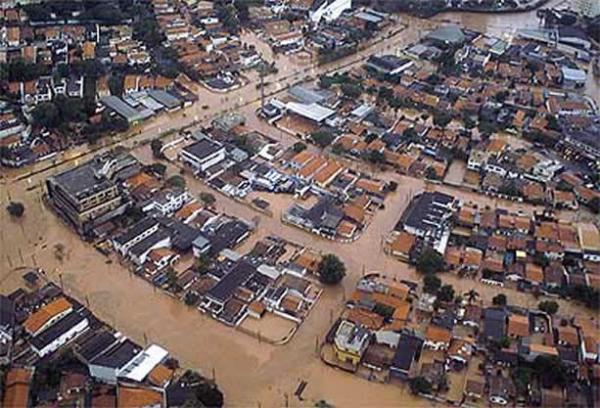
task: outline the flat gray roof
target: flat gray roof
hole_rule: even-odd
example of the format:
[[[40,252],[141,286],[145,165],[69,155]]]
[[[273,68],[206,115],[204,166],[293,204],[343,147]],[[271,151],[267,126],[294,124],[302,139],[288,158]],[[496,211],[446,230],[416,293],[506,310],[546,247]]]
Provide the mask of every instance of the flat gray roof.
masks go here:
[[[147,92],[149,96],[164,106],[168,109],[171,109],[179,107],[182,105],[182,101],[176,97],[167,92],[163,90],[151,90]]]
[[[132,107],[121,99],[115,96],[111,95],[111,96],[102,97],[101,101],[104,105],[116,112],[118,114],[125,118],[128,122],[132,122],[145,119],[152,116],[153,112],[147,109],[139,111]]]

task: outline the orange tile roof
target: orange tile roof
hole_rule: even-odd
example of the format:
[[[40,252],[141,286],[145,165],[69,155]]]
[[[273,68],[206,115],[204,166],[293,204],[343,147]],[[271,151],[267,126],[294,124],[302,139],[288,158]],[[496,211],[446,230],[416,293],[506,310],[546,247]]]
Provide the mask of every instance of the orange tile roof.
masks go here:
[[[192,215],[196,212],[200,211],[203,207],[199,202],[195,201],[186,205],[179,210],[175,213],[175,216],[180,219],[186,219]]]
[[[344,211],[344,215],[349,218],[358,223],[363,223],[365,219],[365,210],[362,208],[358,206],[350,204],[346,205],[345,204],[343,211]]]
[[[399,308],[403,306],[405,301],[389,294],[374,292],[376,293],[372,293],[370,297],[374,302],[385,305],[395,308]]]
[[[325,166],[328,161],[321,157],[316,157],[315,159],[310,161],[306,164],[299,170],[298,174],[303,177],[309,177],[311,176],[324,166]]]
[[[357,227],[356,225],[348,221],[344,220],[342,220],[338,226],[336,230],[336,233],[341,236],[351,238],[355,231],[356,231]]]
[[[548,346],[541,344],[536,343],[532,343],[530,346],[530,351],[541,354],[546,354],[551,355],[558,356],[558,352],[556,348],[552,346]]]
[[[149,406],[161,406],[163,401],[163,397],[161,393],[150,389],[126,387],[123,386],[118,388],[118,402],[117,406],[120,408],[143,408]]]
[[[362,178],[357,181],[356,184],[357,187],[362,189],[368,192],[376,194],[382,192],[384,187],[384,183],[383,182],[366,179]]]
[[[416,240],[414,236],[405,232],[401,232],[401,233],[397,235],[394,239],[391,244],[391,248],[392,252],[395,252],[403,254],[408,254],[412,248]]]
[[[173,251],[167,248],[157,248],[150,251],[148,257],[154,262],[158,262],[165,257],[167,257],[173,255],[174,253]]]
[[[513,314],[509,316],[508,321],[508,326],[507,331],[508,335],[512,336],[525,337],[529,336],[529,320],[527,316]]]
[[[297,265],[307,269],[311,271],[315,271],[317,267],[319,260],[317,255],[309,251],[305,251],[299,255],[293,262]]]
[[[455,247],[448,247],[445,254],[444,255],[444,260],[448,265],[453,266],[458,266],[461,262],[461,251],[459,248]]]
[[[576,328],[571,326],[561,326],[557,328],[558,336],[558,340],[572,346],[579,346],[579,341],[578,332]]]
[[[527,279],[534,282],[541,283],[543,282],[543,268],[538,265],[531,263],[527,263],[525,269],[525,275]]]
[[[395,308],[393,315],[393,320],[407,321],[409,318],[410,313],[411,305],[410,303],[406,301],[402,301],[403,302],[398,304],[398,305],[399,306]]]
[[[480,266],[482,262],[483,256],[483,252],[480,250],[476,248],[472,248],[468,247],[469,248],[465,248],[463,255],[463,262],[468,266]]]
[[[427,328],[425,332],[425,337],[428,341],[437,342],[449,343],[452,337],[452,334],[450,330],[434,325],[430,324]]]
[[[166,385],[170,380],[173,376],[174,371],[163,364],[159,364],[150,371],[147,378],[151,383],[157,386],[162,387]]]
[[[139,173],[130,177],[125,181],[132,191],[133,190],[143,185],[151,188],[155,187],[158,188],[159,182],[155,178],[148,174],[144,172]]]
[[[383,317],[376,313],[356,307],[348,310],[347,314],[346,319],[358,325],[362,325],[372,330],[376,330],[380,329],[383,325],[384,321]]]
[[[90,41],[85,41],[82,46],[83,56],[84,59],[91,59],[95,58],[95,51],[96,45],[95,43]]]
[[[248,309],[260,315],[261,315],[265,312],[266,308],[266,307],[262,302],[258,301],[253,301],[249,304]]]
[[[395,161],[394,164],[402,170],[402,171],[407,172],[409,171],[412,165],[416,160],[417,159],[412,156],[407,154],[400,154]]]
[[[2,402],[2,407],[25,407],[29,406],[29,386],[32,376],[31,370],[23,368],[12,368],[6,373],[4,395]]]
[[[72,308],[72,305],[65,297],[61,297],[44,306],[40,309],[29,316],[22,326],[30,333],[36,333],[49,321],[56,316],[67,311]]]
[[[343,166],[335,162],[330,161],[326,166],[322,168],[314,175],[313,180],[318,183],[323,184],[327,184],[338,174],[343,170]]]
[[[316,157],[315,155],[307,150],[304,150],[294,156],[291,160],[291,162],[295,163],[300,166],[302,166],[309,162],[311,160]]]
[[[507,144],[504,140],[498,138],[494,138],[492,139],[491,139],[488,145],[486,150],[491,152],[494,153],[500,153],[503,151]]]
[[[534,234],[536,238],[551,240],[558,240],[558,233],[557,224],[553,222],[542,222],[541,224],[535,227],[535,234]]]

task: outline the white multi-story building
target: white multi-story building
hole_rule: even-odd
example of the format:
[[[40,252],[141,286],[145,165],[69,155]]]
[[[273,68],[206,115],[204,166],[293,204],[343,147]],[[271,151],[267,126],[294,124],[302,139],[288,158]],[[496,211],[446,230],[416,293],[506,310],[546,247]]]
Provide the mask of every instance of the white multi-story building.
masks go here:
[[[197,171],[205,171],[211,167],[219,163],[225,159],[226,155],[225,147],[218,143],[209,139],[204,139],[184,148],[180,153],[180,159],[191,166]]]

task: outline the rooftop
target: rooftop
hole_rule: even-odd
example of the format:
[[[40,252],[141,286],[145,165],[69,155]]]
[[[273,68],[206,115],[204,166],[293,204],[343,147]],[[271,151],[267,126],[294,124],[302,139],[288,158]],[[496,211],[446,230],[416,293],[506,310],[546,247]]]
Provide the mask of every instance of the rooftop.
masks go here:
[[[142,351],[141,347],[134,343],[128,339],[125,340],[113,346],[92,360],[90,364],[107,367],[119,369],[123,367]]]

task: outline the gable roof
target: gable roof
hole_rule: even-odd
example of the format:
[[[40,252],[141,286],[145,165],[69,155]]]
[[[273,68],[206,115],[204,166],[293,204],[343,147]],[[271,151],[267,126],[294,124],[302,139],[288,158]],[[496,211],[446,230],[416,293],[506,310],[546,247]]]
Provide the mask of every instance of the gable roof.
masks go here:
[[[61,297],[44,306],[40,309],[28,317],[26,321],[22,324],[25,330],[32,334],[37,332],[53,318],[58,315],[71,309],[72,305],[65,297]]]

